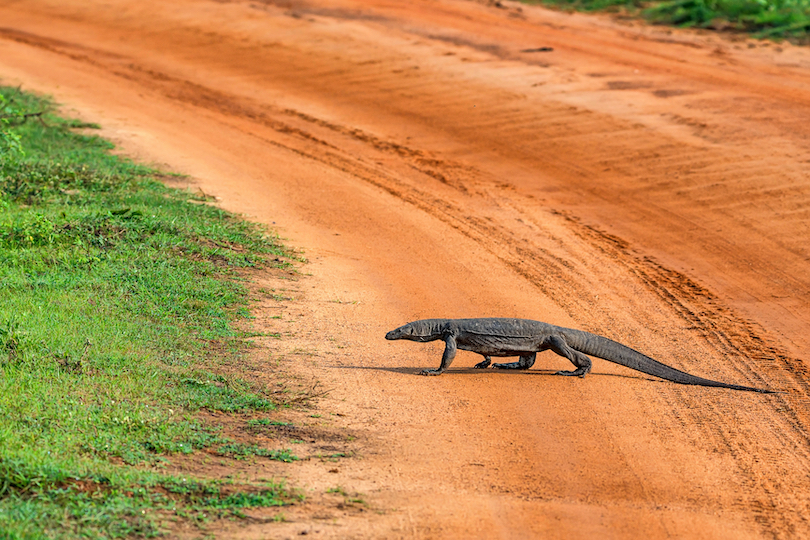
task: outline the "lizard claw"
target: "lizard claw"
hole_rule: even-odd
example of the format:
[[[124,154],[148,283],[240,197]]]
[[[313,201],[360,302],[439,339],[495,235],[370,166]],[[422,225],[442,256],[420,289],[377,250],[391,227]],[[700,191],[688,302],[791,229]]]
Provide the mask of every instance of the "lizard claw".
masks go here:
[[[425,369],[420,372],[420,375],[429,376],[435,376],[439,375],[443,372],[442,371],[437,369]]]

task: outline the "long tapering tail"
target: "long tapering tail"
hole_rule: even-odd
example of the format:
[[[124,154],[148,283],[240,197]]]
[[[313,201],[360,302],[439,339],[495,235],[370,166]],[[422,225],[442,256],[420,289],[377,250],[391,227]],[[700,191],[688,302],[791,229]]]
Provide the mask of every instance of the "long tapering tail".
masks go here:
[[[724,383],[696,376],[679,370],[659,362],[629,347],[605,337],[578,330],[562,329],[563,336],[570,347],[582,353],[609,361],[643,373],[681,384],[706,386],[764,393],[777,393],[771,390]]]

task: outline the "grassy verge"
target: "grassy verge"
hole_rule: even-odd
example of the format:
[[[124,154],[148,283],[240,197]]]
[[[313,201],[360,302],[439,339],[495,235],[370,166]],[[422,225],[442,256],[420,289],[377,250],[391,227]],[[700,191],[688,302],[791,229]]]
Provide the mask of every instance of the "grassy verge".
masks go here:
[[[757,38],[786,39],[804,44],[810,43],[810,1],[806,0],[667,0],[663,1],[633,0],[523,0],[524,3],[554,6],[562,6],[584,11],[609,10],[623,10],[656,23],[687,27],[708,28],[749,34]]]
[[[239,354],[242,345],[232,324],[247,314],[247,291],[238,278],[237,269],[258,265],[284,265],[290,254],[272,237],[252,225],[207,204],[202,196],[164,187],[150,169],[109,154],[110,144],[96,137],[76,133],[76,128],[93,127],[52,116],[48,100],[0,87],[0,353],[0,538],[157,536],[167,521],[211,514],[239,515],[242,507],[282,505],[293,497],[279,484],[239,486],[159,474],[160,465],[175,456],[210,447],[225,448],[221,453],[238,453],[244,450],[195,418],[200,409],[234,412],[269,411],[275,406],[262,389],[215,373],[216,359]],[[266,453],[266,458],[296,459],[290,452]]]

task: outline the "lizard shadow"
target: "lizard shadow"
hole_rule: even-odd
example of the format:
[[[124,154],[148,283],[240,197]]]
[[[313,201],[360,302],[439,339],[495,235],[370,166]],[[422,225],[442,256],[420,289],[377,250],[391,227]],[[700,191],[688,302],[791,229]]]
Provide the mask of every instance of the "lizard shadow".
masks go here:
[[[506,375],[546,376],[577,379],[582,378],[575,376],[566,376],[557,374],[559,370],[551,369],[537,369],[521,370],[499,369],[485,369],[463,368],[454,370],[450,369],[445,372],[444,375],[451,374],[463,375],[487,373],[487,374]],[[589,378],[594,377],[612,377],[635,380],[643,380],[657,382],[668,382],[663,380],[655,378],[648,378],[644,376],[629,374],[606,373],[591,371],[585,376]],[[413,370],[418,374],[420,370]]]
[[[456,375],[493,375],[502,376],[515,375],[544,376],[565,377],[556,373],[560,370],[548,369],[514,370],[504,369],[476,369],[471,367],[469,368],[451,368],[444,372],[441,376]],[[425,368],[421,367],[394,367],[372,366],[345,366],[334,366],[339,369],[373,370],[412,375],[420,375]],[[636,380],[641,380],[664,383],[669,382],[661,379],[630,374],[603,373],[591,371],[586,377],[612,377]],[[578,377],[568,377],[571,378],[580,378]]]
[[[508,369],[474,369],[470,368],[468,369],[447,370],[444,374],[455,374],[462,375],[486,373],[501,375],[512,375],[547,376],[578,379],[583,377],[558,375],[559,370],[551,369],[510,370]],[[608,373],[604,373],[596,371],[591,371],[585,376],[589,378],[594,377],[612,377],[635,380],[642,380],[656,382],[668,382],[661,379],[653,378],[649,378],[641,375]],[[413,370],[417,373],[422,370]]]

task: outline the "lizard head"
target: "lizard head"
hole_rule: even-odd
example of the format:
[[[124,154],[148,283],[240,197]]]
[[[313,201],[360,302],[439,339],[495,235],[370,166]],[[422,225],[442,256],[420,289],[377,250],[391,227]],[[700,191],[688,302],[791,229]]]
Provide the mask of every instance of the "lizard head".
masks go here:
[[[420,342],[424,342],[433,341],[442,338],[443,334],[442,327],[445,321],[441,319],[426,319],[412,322],[395,329],[387,333],[385,337],[388,340],[398,340],[402,339]]]

